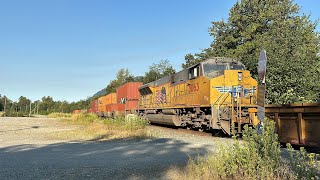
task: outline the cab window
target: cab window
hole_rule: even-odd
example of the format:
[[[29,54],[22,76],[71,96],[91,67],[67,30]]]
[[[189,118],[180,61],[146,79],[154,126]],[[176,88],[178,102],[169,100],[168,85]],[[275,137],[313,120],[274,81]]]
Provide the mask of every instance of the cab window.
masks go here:
[[[197,67],[190,68],[189,71],[189,77],[190,81],[192,79],[194,79],[200,76],[200,66],[195,66]]]
[[[245,70],[244,66],[236,64],[230,64],[230,70]]]
[[[212,78],[217,76],[222,73],[223,73],[223,71],[227,69],[227,65],[225,64],[209,63],[205,63],[203,64],[204,72],[204,73],[207,77]]]

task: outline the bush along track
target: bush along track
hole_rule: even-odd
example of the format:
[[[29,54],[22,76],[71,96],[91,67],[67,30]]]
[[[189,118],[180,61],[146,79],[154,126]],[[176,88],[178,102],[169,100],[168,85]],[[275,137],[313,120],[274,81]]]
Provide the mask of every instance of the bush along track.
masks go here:
[[[319,162],[317,162],[319,155],[313,153],[307,154],[303,147],[298,151],[294,151],[288,143],[285,154],[289,154],[286,158],[281,158],[281,150],[277,134],[275,134],[275,126],[273,121],[267,120],[261,134],[261,136],[256,129],[247,126],[243,132],[243,137],[241,141],[234,137],[235,143],[228,146],[226,145],[220,145],[217,152],[209,155],[205,158],[190,159],[186,169],[179,173],[175,178],[180,179],[237,179],[241,178],[248,179],[320,179],[319,168]]]
[[[146,127],[148,123],[144,120],[136,116],[118,117],[114,119],[103,119],[94,114],[88,113],[90,114],[75,114],[68,118],[64,117],[60,118],[65,123],[73,125],[78,125],[81,127],[74,130],[63,131],[57,134],[58,138],[68,139],[75,140],[85,140],[100,141],[114,139],[121,139],[142,138],[146,138],[151,136],[147,133]]]

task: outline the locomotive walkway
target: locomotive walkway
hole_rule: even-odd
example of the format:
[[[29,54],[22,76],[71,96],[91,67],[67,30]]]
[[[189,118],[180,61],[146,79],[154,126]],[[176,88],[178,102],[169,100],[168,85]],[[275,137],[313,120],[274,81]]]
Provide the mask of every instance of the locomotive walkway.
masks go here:
[[[57,120],[42,118],[0,118],[0,179],[171,179],[173,169],[180,169],[185,167],[189,158],[203,155],[209,151],[214,151],[214,145],[218,142],[228,142],[233,140],[220,138],[199,136],[191,134],[187,136],[185,133],[159,127],[150,126],[149,130],[156,134],[156,138],[140,140],[114,140],[102,142],[86,141],[72,141],[57,139],[52,135],[60,131],[71,130],[78,128],[78,126],[62,124]]]

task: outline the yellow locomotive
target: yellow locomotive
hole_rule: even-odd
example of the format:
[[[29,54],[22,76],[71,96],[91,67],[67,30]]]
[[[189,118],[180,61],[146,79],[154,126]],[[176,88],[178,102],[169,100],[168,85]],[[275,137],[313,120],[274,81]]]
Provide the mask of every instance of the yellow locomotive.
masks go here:
[[[163,124],[193,128],[201,130],[220,130],[229,135],[234,135],[241,132],[245,124],[254,125],[258,125],[256,104],[257,94],[257,81],[251,77],[250,72],[246,70],[242,63],[230,58],[212,58],[181,71],[158,80],[144,85],[139,88],[140,98],[139,113],[153,123]]]

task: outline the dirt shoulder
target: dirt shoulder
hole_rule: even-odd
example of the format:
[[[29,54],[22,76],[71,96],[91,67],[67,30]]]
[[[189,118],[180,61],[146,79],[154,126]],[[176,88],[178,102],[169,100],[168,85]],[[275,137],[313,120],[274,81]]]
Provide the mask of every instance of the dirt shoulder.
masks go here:
[[[0,179],[170,179],[171,175],[172,169],[183,169],[186,165],[190,157],[195,157],[203,155],[210,151],[214,151],[214,147],[221,142],[225,142],[224,138],[205,137],[160,127],[152,126],[147,127],[149,132],[155,134],[155,137],[144,139],[116,140],[109,140],[101,142],[70,139],[65,139],[57,138],[52,134],[80,129],[82,127],[63,123],[59,120],[46,118],[0,118]]]

